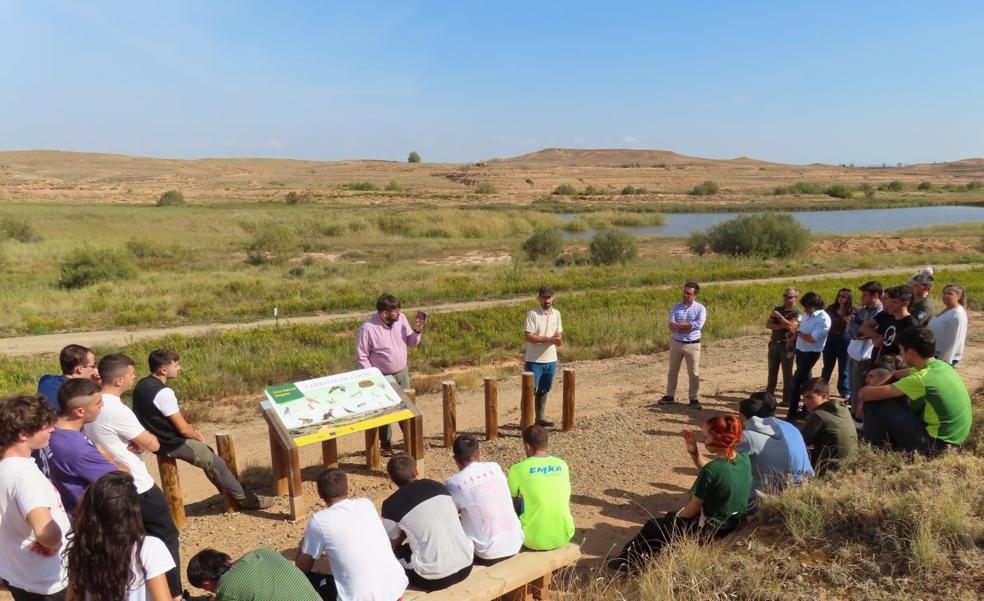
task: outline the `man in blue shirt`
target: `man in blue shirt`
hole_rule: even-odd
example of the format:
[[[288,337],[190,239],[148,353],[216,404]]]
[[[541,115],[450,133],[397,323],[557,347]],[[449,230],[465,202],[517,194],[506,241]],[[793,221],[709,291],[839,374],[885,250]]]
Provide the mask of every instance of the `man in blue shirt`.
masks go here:
[[[70,378],[84,378],[99,382],[99,376],[94,352],[89,348],[71,343],[60,351],[59,358],[62,375],[55,375],[47,374],[40,377],[37,393],[44,397],[57,414],[61,411],[58,402],[58,391],[64,381]]]
[[[699,285],[694,282],[688,282],[684,285],[682,302],[674,306],[669,313],[668,326],[671,336],[666,394],[659,402],[663,404],[674,403],[679,371],[682,362],[686,360],[689,379],[689,394],[690,406],[700,410],[701,405],[698,399],[699,383],[699,367],[701,331],[706,321],[706,308],[695,300],[699,292]]]

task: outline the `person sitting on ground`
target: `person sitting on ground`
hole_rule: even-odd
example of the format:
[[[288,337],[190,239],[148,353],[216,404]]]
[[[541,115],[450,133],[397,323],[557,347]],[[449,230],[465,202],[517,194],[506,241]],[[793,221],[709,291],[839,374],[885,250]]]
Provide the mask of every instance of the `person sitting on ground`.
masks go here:
[[[192,557],[186,571],[188,582],[194,586],[214,593],[216,601],[318,601],[322,599],[305,576],[282,555],[268,548],[261,548],[248,552],[235,562],[226,554],[212,548],[206,548]]]
[[[879,447],[888,445],[895,446],[895,441],[880,419],[863,420],[865,404],[861,401],[857,408],[856,418],[862,419],[861,430],[862,438],[874,446]],[[903,366],[900,356],[889,356],[893,361],[876,364],[869,369],[865,376],[865,386],[875,386],[896,381],[892,374]],[[896,431],[895,435],[904,440],[915,440],[923,429],[921,420],[908,420],[903,424],[898,422],[892,430]],[[900,407],[917,415],[921,415],[921,410],[915,410],[915,403],[903,395],[899,396],[884,401],[898,403]],[[903,425],[910,429],[902,430]]]
[[[641,569],[646,558],[653,556],[676,537],[685,534],[696,534],[701,542],[721,537],[737,529],[743,521],[752,489],[752,471],[749,457],[736,449],[742,438],[743,427],[736,415],[710,417],[703,425],[703,443],[713,457],[709,462],[699,455],[694,431],[684,431],[683,435],[687,450],[694,464],[700,471],[690,491],[691,497],[686,507],[674,512],[668,512],[661,518],[648,520],[638,534],[624,547],[619,555],[607,562],[610,569],[636,571]]]
[[[65,554],[69,577],[67,600],[131,601],[167,601],[184,599],[182,595],[172,596],[168,586],[166,573],[176,567],[166,545],[160,539],[147,535],[143,526],[137,492],[132,475],[115,470],[99,478],[85,492],[74,514]]]
[[[804,309],[804,316],[796,335],[795,349],[796,363],[796,369],[790,386],[787,390],[790,398],[784,399],[788,407],[787,419],[791,421],[800,417],[800,389],[805,381],[812,378],[813,369],[820,357],[826,342],[831,326],[831,319],[824,310],[824,302],[821,296],[814,292],[808,292],[802,298],[800,302]]]
[[[204,442],[204,436],[185,419],[180,410],[175,391],[167,385],[169,381],[178,377],[182,369],[178,354],[172,349],[159,349],[150,353],[148,359],[150,374],[139,381],[133,389],[133,411],[144,428],[158,438],[160,446],[156,454],[182,460],[202,469],[209,481],[222,493],[228,493],[241,509],[262,509],[272,506],[275,500],[268,497],[260,497],[239,482],[222,459]]]
[[[170,552],[175,566],[165,574],[172,597],[179,598],[182,593],[179,566],[180,566],[179,533],[172,519],[166,498],[151,476],[143,459],[142,452],[156,452],[159,448],[159,443],[155,436],[142,427],[131,409],[122,403],[121,396],[131,389],[135,378],[134,362],[124,354],[113,354],[102,357],[98,367],[102,382],[102,408],[94,421],[83,426],[86,436],[109,453],[115,463],[124,465],[132,476],[137,490],[140,513],[146,533],[162,540]]]
[[[909,313],[909,308],[915,294],[911,286],[901,285],[885,289],[882,296],[884,310],[860,326],[859,331],[870,338],[875,348],[872,362],[885,362],[889,356],[900,355],[897,337],[902,331],[918,325],[918,321]]]
[[[857,430],[849,409],[845,404],[829,397],[829,384],[821,378],[811,378],[800,388],[804,406],[810,413],[801,431],[805,444],[812,449],[810,458],[817,474],[821,475],[827,468],[834,469],[858,452],[858,441]]]
[[[387,534],[372,502],[365,498],[349,499],[350,489],[345,472],[338,469],[327,469],[318,477],[317,487],[319,495],[327,507],[313,515],[308,522],[294,564],[310,578],[315,561],[323,555],[328,555],[333,581],[327,588],[325,598],[341,601],[394,601],[401,598],[408,585],[407,575],[394,554]]]
[[[507,479],[510,492],[523,529],[525,547],[534,550],[549,550],[559,548],[571,540],[576,530],[570,508],[571,484],[569,467],[565,461],[550,454],[548,448],[548,431],[541,426],[533,425],[523,430],[522,437],[526,459],[510,467]]]
[[[932,332],[925,328],[911,328],[899,333],[898,340],[904,362],[912,368],[892,372],[886,378],[900,378],[893,383],[882,382],[862,389],[861,396],[865,404],[865,421],[874,420],[888,435],[896,449],[915,451],[931,456],[939,454],[962,444],[969,435],[972,421],[971,400],[966,386],[951,365],[934,358],[935,342]],[[905,395],[915,403],[908,408],[903,407],[898,403],[884,401]]]
[[[755,392],[739,404],[739,413],[743,421],[743,433],[737,451],[748,455],[751,462],[753,482],[753,504],[756,495],[762,496],[779,491],[789,482],[800,483],[815,476],[803,438],[796,426],[775,417],[776,398],[769,392]]]
[[[501,467],[496,462],[483,462],[478,439],[474,435],[467,433],[457,436],[452,445],[454,459],[460,471],[448,478],[445,484],[458,510],[464,530],[473,543],[475,550],[475,563],[481,565],[491,565],[517,554],[524,543],[523,528],[514,509],[506,477]]]
[[[966,295],[963,287],[956,284],[948,284],[943,290],[942,298],[944,306],[943,310],[930,321],[928,327],[933,332],[936,344],[935,358],[946,362],[955,367],[963,357],[968,327],[968,319],[966,311]]]
[[[58,402],[62,410],[55,423],[48,446],[42,450],[49,470],[49,477],[57,489],[67,512],[72,513],[87,487],[106,474],[121,469],[126,470],[125,465],[116,465],[96,447],[82,431],[85,424],[92,423],[98,416],[103,406],[101,386],[91,379],[68,379],[58,390]]]
[[[461,582],[471,573],[475,547],[465,533],[457,514],[457,509],[446,487],[441,483],[428,479],[417,480],[417,463],[411,455],[399,454],[391,458],[387,465],[387,473],[398,489],[383,502],[381,516],[386,532],[411,584],[427,591],[440,590]]]
[[[98,383],[100,379],[94,352],[90,349],[76,344],[71,344],[64,347],[59,354],[59,363],[63,374],[59,375],[45,374],[39,379],[37,393],[42,395],[57,413],[61,410],[58,405],[57,394],[60,387],[66,380],[78,378],[90,379]]]
[[[67,575],[59,553],[63,547],[70,523],[57,492],[36,465],[30,454],[47,445],[55,416],[46,399],[40,395],[21,395],[0,399],[0,578],[5,582],[15,601],[57,601],[64,599]]]

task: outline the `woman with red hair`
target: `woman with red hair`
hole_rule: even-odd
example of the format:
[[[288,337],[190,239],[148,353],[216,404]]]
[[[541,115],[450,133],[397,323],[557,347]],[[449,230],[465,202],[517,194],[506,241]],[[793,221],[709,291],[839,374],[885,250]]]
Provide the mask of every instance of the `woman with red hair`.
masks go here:
[[[648,520],[639,533],[625,546],[620,554],[608,562],[609,568],[633,570],[641,568],[645,557],[655,555],[676,536],[687,533],[696,534],[702,542],[728,534],[738,528],[743,520],[752,488],[752,472],[749,457],[744,453],[737,452],[736,448],[742,438],[742,423],[736,415],[710,417],[703,425],[703,442],[712,457],[706,460],[699,453],[694,431],[684,431],[683,436],[687,450],[694,464],[700,471],[690,490],[691,498],[685,507],[675,512],[668,512],[661,518]]]

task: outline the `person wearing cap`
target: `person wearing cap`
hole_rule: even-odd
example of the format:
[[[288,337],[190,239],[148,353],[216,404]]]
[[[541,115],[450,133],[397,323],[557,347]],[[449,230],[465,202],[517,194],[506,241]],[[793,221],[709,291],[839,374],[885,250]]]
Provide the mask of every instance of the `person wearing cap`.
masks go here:
[[[926,273],[920,273],[910,278],[910,284],[915,292],[913,301],[909,307],[909,311],[913,317],[917,320],[920,327],[925,327],[933,315],[933,304],[930,296],[934,281],[934,277]]]
[[[540,287],[537,299],[540,306],[527,313],[524,330],[524,339],[526,343],[525,356],[525,370],[534,373],[535,401],[535,419],[537,424],[544,427],[549,427],[555,424],[546,418],[545,413],[547,397],[557,370],[558,358],[556,348],[563,343],[563,329],[560,312],[554,308],[555,292],[551,287]]]
[[[849,323],[846,331],[851,340],[848,345],[848,381],[853,384],[850,390],[850,407],[852,415],[857,415],[857,408],[860,401],[859,392],[866,373],[870,366],[874,346],[868,336],[860,331],[861,325],[872,319],[884,309],[881,301],[883,290],[882,285],[876,281],[869,281],[859,287],[862,306]]]

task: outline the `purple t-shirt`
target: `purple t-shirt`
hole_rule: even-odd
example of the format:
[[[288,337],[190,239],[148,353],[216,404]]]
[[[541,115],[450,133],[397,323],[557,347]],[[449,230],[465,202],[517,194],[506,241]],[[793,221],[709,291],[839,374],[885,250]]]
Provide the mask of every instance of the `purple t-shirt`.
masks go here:
[[[117,467],[105,458],[82,432],[56,427],[51,434],[49,446],[43,449],[46,458],[51,480],[60,494],[66,510],[71,513],[79,501],[86,487],[108,472],[118,471]]]

